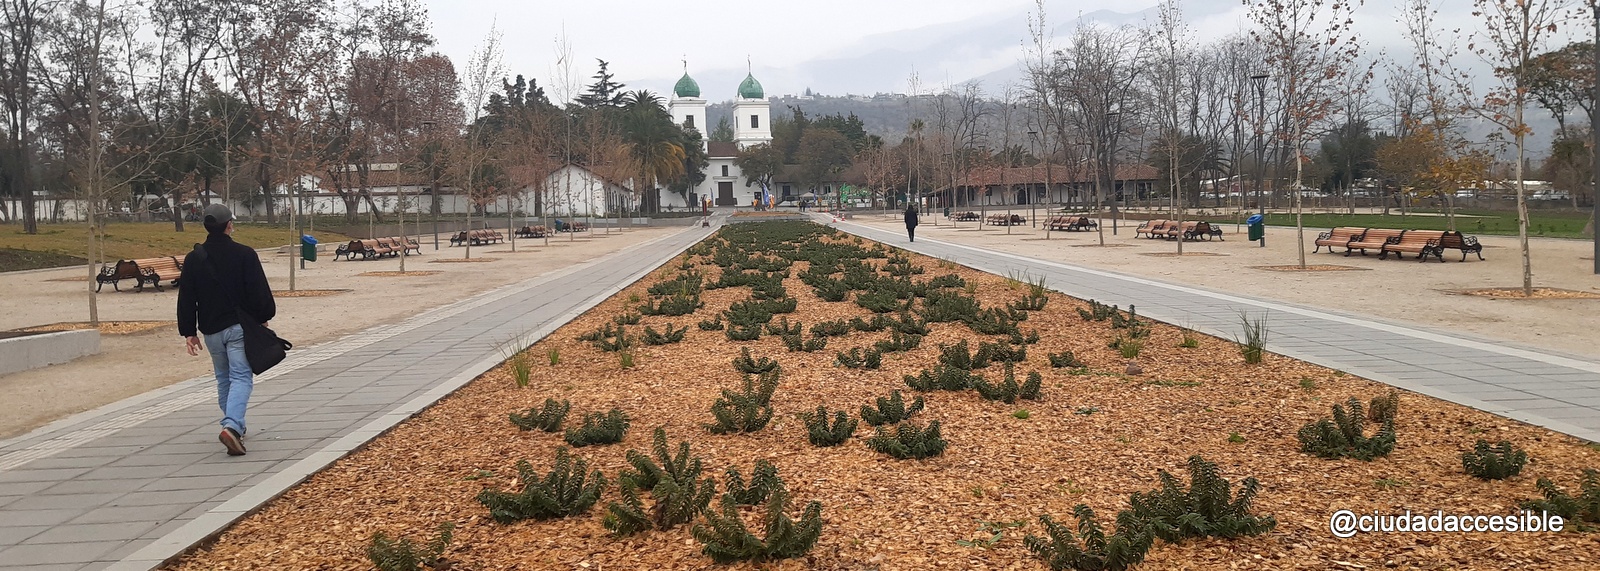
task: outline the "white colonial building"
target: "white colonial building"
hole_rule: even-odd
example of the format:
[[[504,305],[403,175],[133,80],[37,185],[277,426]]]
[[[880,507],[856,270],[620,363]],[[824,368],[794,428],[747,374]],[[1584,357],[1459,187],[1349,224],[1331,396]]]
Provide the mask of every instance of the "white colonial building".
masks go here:
[[[703,198],[710,198],[715,206],[750,205],[763,191],[742,176],[735,161],[740,150],[753,146],[771,142],[770,105],[759,82],[749,74],[739,86],[734,104],[734,139],[733,143],[709,141],[710,128],[706,100],[702,98],[698,84],[686,72],[675,86],[668,108],[674,121],[686,128],[693,128],[704,134],[703,145],[709,159],[705,179],[691,190],[689,204],[683,204],[683,197],[669,191],[662,190],[661,204],[665,207],[695,207]]]

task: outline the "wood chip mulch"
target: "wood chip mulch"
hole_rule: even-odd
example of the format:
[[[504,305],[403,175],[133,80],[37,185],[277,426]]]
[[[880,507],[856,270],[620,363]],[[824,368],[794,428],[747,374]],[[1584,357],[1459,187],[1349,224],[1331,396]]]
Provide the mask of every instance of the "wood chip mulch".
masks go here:
[[[374,271],[357,274],[358,277],[411,277],[435,275],[444,272],[440,271],[427,271],[409,270],[404,272],[398,271]]]
[[[1523,289],[1519,287],[1509,287],[1505,288],[1490,288],[1455,290],[1452,293],[1501,299],[1600,299],[1600,293],[1556,288],[1533,288],[1533,295],[1529,297],[1525,295]]]
[[[430,260],[429,263],[480,263],[497,261],[497,258],[451,258],[449,259],[440,259]]]
[[[1217,463],[1228,480],[1258,477],[1263,487],[1252,509],[1277,517],[1277,528],[1263,536],[1157,544],[1139,569],[1333,569],[1506,569],[1589,570],[1600,568],[1600,534],[1365,534],[1338,540],[1327,529],[1336,509],[1501,514],[1538,495],[1533,482],[1542,477],[1575,491],[1580,468],[1600,467],[1600,452],[1564,435],[1423,395],[1402,392],[1395,452],[1372,462],[1320,459],[1301,453],[1295,431],[1352,396],[1364,401],[1389,391],[1385,385],[1278,355],[1247,366],[1231,341],[1201,336],[1198,348],[1180,348],[1181,329],[1157,323],[1137,360],[1144,374],[1125,375],[1127,361],[1106,345],[1114,334],[1108,322],[1085,322],[1076,312],[1087,304],[1058,294],[1020,325],[1041,332],[1016,376],[1037,370],[1045,376],[1043,400],[1010,405],[982,400],[974,391],[921,393],[928,406],[914,421],[941,420],[949,449],[925,461],[898,461],[864,446],[873,429],[863,423],[852,440],[831,449],[810,446],[798,414],[822,405],[851,412],[894,389],[916,397],[901,378],[935,364],[940,344],[988,340],[960,324],[938,323],[916,351],[884,356],[882,370],[850,370],[834,365],[834,353],[888,338],[887,331],[831,338],[823,352],[788,352],[777,336],[742,343],[694,326],[749,295],[747,287],[706,291],[704,308],[684,317],[646,316],[637,327],[690,326],[684,343],[635,347],[636,367],[622,370],[617,356],[576,340],[647,299],[647,286],[676,274],[673,261],[527,349],[534,362],[529,388],[517,389],[506,364],[494,369],[235,524],[210,545],[163,568],[188,571],[250,569],[371,569],[363,551],[374,531],[423,542],[442,521],[455,523],[455,541],[446,554],[456,571],[519,569],[1046,569],[1021,544],[1024,533],[1043,534],[1037,516],[1048,513],[1069,524],[1073,505],[1087,503],[1108,527],[1131,493],[1154,490],[1160,468],[1187,482],[1185,459],[1195,453]],[[506,414],[537,406],[547,398],[572,401],[568,424],[590,412],[621,408],[633,421],[624,443],[573,450],[614,482],[630,448],[648,452],[652,429],[663,425],[672,444],[687,439],[721,488],[730,467],[748,476],[756,459],[772,460],[791,492],[793,516],[810,499],[822,502],[824,526],[818,545],[805,557],[766,564],[717,565],[704,555],[687,526],[613,539],[601,524],[606,502],[620,499],[613,485],[589,514],[558,520],[497,525],[473,497],[486,488],[506,490],[516,485],[515,462],[526,458],[543,475],[562,436],[516,430]],[[721,389],[735,387],[740,377],[729,364],[743,346],[783,366],[772,425],[754,434],[713,436],[702,428]],[[1462,472],[1460,453],[1479,439],[1510,440],[1533,457],[1521,475],[1504,481],[1479,481]],[[1025,287],[1001,277],[913,255],[930,277],[953,272],[968,281],[986,308],[1022,297]],[[787,319],[805,323],[869,315],[852,302],[823,302],[793,276],[784,283],[801,307]],[[978,536],[980,522],[1026,521],[986,550],[955,543]],[[1090,366],[1083,370],[1052,369],[1046,354],[1070,350]],[[706,264],[699,269],[714,281],[719,269]],[[993,366],[982,373],[995,380],[1002,372]]]
[[[101,321],[98,328],[102,335],[128,335],[146,332],[167,327],[176,328],[176,321]],[[95,327],[88,322],[63,322],[18,329],[17,331],[32,332],[51,332],[88,329]]]
[[[353,290],[347,289],[299,289],[292,291],[282,290],[274,291],[272,296],[286,298],[313,297],[323,297],[341,294]]]
[[[1251,268],[1270,271],[1287,272],[1317,272],[1370,270],[1370,268],[1340,265],[1314,264],[1309,264],[1304,267],[1297,265],[1281,265],[1251,266]]]
[[[1111,243],[1102,244],[1095,243],[1093,244],[1082,244],[1072,245],[1072,247],[1132,247],[1137,245],[1135,244]]]

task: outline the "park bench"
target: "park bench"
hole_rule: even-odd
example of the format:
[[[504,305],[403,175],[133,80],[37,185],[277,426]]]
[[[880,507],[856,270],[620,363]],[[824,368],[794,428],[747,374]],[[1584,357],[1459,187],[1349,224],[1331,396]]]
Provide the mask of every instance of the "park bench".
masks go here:
[[[364,253],[365,249],[360,240],[353,240],[349,242],[338,246],[335,251],[335,260],[339,259],[344,256],[347,260],[354,260],[355,255],[359,253]]]
[[[362,252],[364,259],[380,258],[395,253],[393,248],[378,239],[366,239],[361,241]]]
[[[132,260],[138,269],[140,275],[137,279],[136,291],[142,291],[145,285],[148,284],[155,287],[156,291],[163,291],[161,282],[165,281],[172,285],[176,285],[181,273],[181,263],[173,256]]]
[[[459,245],[469,242],[473,245],[477,245],[502,242],[504,239],[503,235],[497,231],[493,230],[471,230],[459,232],[450,238],[450,242],[452,246]]]
[[[516,235],[521,238],[541,238],[545,237],[547,231],[544,226],[524,226],[516,231]]]
[[[1214,236],[1221,240],[1221,228],[1204,221],[1197,221],[1192,224],[1186,222],[1183,234],[1183,239],[1191,241],[1202,240],[1209,240]]]
[[[418,240],[412,237],[407,236],[405,237],[392,237],[391,240],[404,251],[408,250],[414,252],[414,255],[421,255],[421,245]]]
[[[400,237],[380,237],[378,241],[392,249],[395,255],[403,255],[407,254],[412,250],[416,250],[420,255],[420,245],[409,241]]]
[[[1336,227],[1327,232],[1320,233],[1314,243],[1316,247],[1314,253],[1318,252],[1321,247],[1328,247],[1330,252],[1333,253],[1332,248],[1336,246],[1345,247],[1348,252],[1350,242],[1360,240],[1368,228],[1352,227]]]
[[[1069,229],[1068,227],[1072,225],[1076,222],[1075,218],[1064,216],[1050,217],[1046,223],[1047,228],[1053,231],[1064,231]]]
[[[1386,259],[1387,255],[1391,253],[1395,254],[1398,259],[1403,259],[1403,254],[1408,252],[1417,254],[1422,259],[1422,252],[1426,249],[1430,249],[1430,244],[1438,241],[1443,235],[1444,231],[1428,230],[1405,230],[1399,236],[1388,239],[1380,249],[1380,259]]]
[[[1067,230],[1072,231],[1084,231],[1093,230],[1098,228],[1098,223],[1086,217],[1078,217],[1072,224],[1067,227]]]
[[[1464,262],[1469,254],[1475,254],[1479,257],[1480,261],[1484,259],[1482,255],[1482,246],[1474,236],[1467,236],[1455,231],[1447,231],[1436,240],[1429,243],[1420,254],[1421,261],[1426,261],[1429,256],[1437,257],[1439,261],[1444,262],[1442,255],[1444,249],[1456,249],[1462,252],[1462,261]]]
[[[587,223],[576,221],[564,221],[557,218],[554,223],[557,232],[580,232],[587,231],[589,227]]]
[[[1191,239],[1190,237],[1193,232],[1199,225],[1199,221],[1185,221],[1181,225],[1175,221],[1171,221],[1166,226],[1164,231],[1160,232],[1160,236],[1167,239]]]
[[[1014,214],[1010,215],[1000,214],[995,214],[987,216],[986,224],[993,226],[1008,226],[1026,224],[1025,218],[1019,215]]]
[[[981,219],[981,215],[977,212],[971,211],[958,213],[951,217],[952,220],[957,221],[977,221]]]
[[[1147,220],[1135,229],[1135,236],[1138,237],[1141,233],[1151,238],[1155,237],[1157,232],[1165,231],[1165,227],[1168,221],[1164,219]]]
[[[104,284],[111,283],[116,291],[120,291],[119,282],[124,279],[139,279],[141,275],[137,264],[132,260],[120,260],[114,264],[103,264],[101,270],[96,277],[97,286],[96,291],[100,291]]]
[[[1354,238],[1347,243],[1345,255],[1348,256],[1358,249],[1365,256],[1368,249],[1381,249],[1390,238],[1400,237],[1404,230],[1390,229],[1368,228],[1359,238]]]

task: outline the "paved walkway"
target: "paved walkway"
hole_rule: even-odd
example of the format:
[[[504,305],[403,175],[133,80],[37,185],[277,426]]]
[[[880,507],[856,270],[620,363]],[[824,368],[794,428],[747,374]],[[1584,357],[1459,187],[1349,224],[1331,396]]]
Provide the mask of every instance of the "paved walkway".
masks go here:
[[[1277,353],[1593,441],[1600,441],[1600,362],[1425,331],[1394,323],[1383,323],[1353,315],[1179,285],[929,239],[908,244],[905,235],[848,222],[831,224],[841,230],[999,275],[1023,273],[1033,277],[1043,276],[1050,288],[1075,297],[1128,307],[1133,304],[1141,315],[1227,339],[1242,335],[1241,311],[1255,318],[1265,315],[1269,329],[1268,350]]]
[[[400,323],[377,327],[314,347],[291,352],[291,358],[257,380],[249,416],[248,456],[227,457],[218,442],[214,379],[195,379],[53,423],[23,436],[0,443],[0,568],[29,570],[150,569],[212,535],[314,473],[446,395],[505,359],[500,346],[519,337],[525,347],[637,280],[711,232],[697,226],[619,252],[420,314]]]

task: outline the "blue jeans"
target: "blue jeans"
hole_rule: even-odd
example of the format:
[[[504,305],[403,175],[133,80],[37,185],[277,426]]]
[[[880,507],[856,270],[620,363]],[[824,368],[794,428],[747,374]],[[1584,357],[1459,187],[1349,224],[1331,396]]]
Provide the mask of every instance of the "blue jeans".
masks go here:
[[[224,415],[220,423],[223,427],[232,429],[241,436],[246,433],[244,418],[253,386],[253,374],[246,357],[241,325],[234,325],[217,333],[204,335],[205,346],[211,357],[217,382],[218,404]]]

